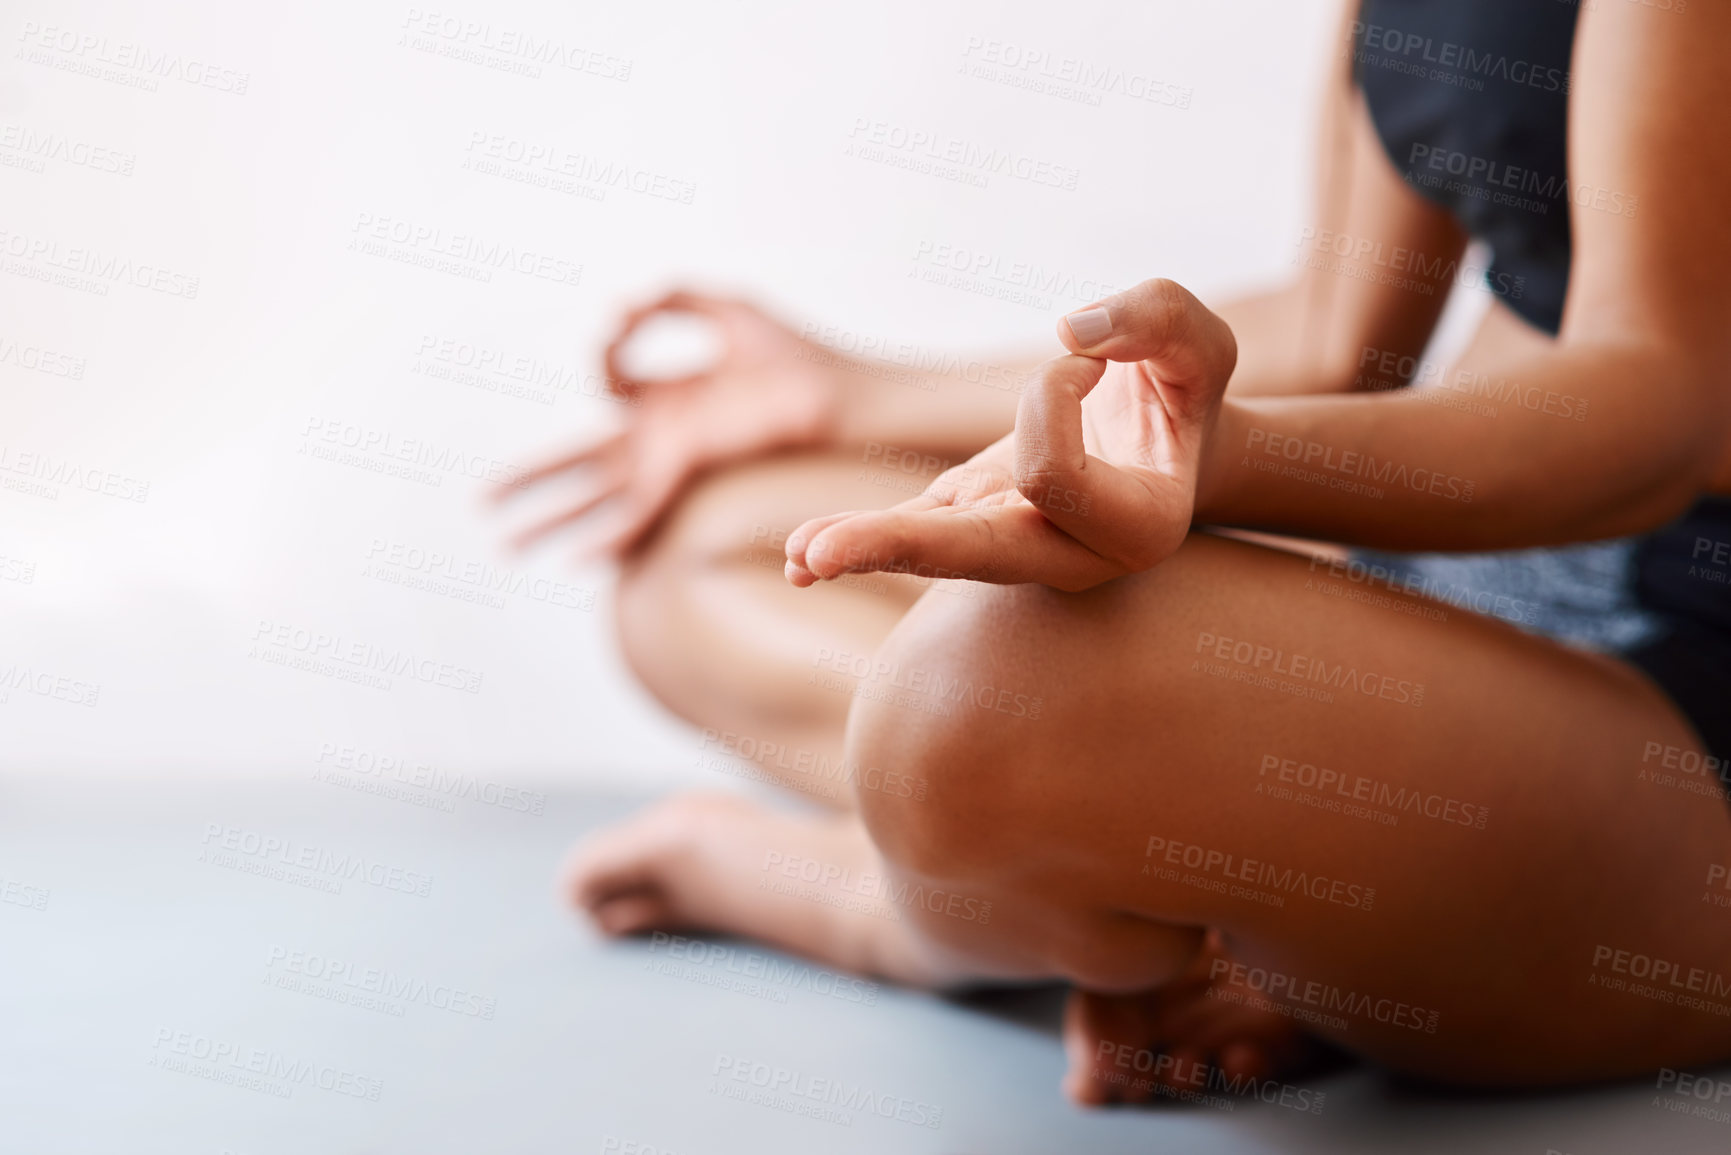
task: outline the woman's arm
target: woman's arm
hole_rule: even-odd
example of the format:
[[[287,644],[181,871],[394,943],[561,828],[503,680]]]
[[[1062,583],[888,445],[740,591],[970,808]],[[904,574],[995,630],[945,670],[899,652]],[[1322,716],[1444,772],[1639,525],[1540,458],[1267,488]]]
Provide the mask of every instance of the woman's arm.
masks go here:
[[[1719,62],[1731,37],[1731,7],[1674,11],[1608,4],[1585,13],[1577,38],[1571,118],[1572,189],[1618,189],[1642,208],[1634,218],[1582,209],[1574,218],[1574,270],[1561,333],[1555,341],[1529,332],[1523,356],[1462,367],[1515,385],[1523,399],[1489,419],[1428,404],[1426,387],[1376,395],[1222,399],[1238,358],[1232,330],[1179,286],[1157,279],[1068,317],[1058,330],[1071,355],[1047,364],[1023,397],[1014,433],[893,510],[813,519],[788,537],[789,578],[800,585],[854,571],[928,566],[939,574],[1078,589],[1159,563],[1195,521],[1413,548],[1514,547],[1616,535],[1663,524],[1704,489],[1729,487],[1731,430],[1731,219],[1719,209],[1731,176],[1731,80]],[[1550,400],[1564,396],[1588,403],[1579,421]]]
[[[1359,383],[1367,348],[1396,365],[1418,363],[1446,303],[1451,283],[1448,273],[1463,252],[1468,238],[1445,210],[1407,186],[1385,157],[1363,97],[1353,81],[1348,47],[1359,0],[1343,0],[1332,45],[1335,50],[1322,98],[1317,138],[1312,224],[1291,240],[1292,274],[1276,289],[1226,302],[1213,310],[1232,327],[1240,355],[1227,392],[1230,398],[1344,393],[1363,388]],[[1424,253],[1432,273],[1414,270],[1415,289],[1352,273],[1378,272],[1349,255],[1357,251]]]
[[[1570,136],[1574,215],[1574,267],[1561,335],[1519,359],[1461,364],[1446,380],[1485,382],[1503,398],[1493,419],[1440,407],[1420,390],[1348,397],[1227,399],[1210,441],[1198,487],[1197,520],[1392,547],[1448,549],[1505,548],[1591,539],[1650,529],[1675,517],[1703,490],[1724,487],[1731,416],[1731,218],[1723,209],[1731,181],[1731,78],[1722,64],[1731,42],[1731,7],[1703,6],[1682,12],[1605,4],[1582,13],[1574,60]],[[1594,210],[1593,192],[1617,190],[1639,207],[1632,217]]]
[[[1485,550],[1574,542],[1648,530],[1675,518],[1707,485],[1726,435],[1721,406],[1711,404],[1710,387],[1726,380],[1697,358],[1644,343],[1603,341],[1567,343],[1521,361],[1482,365],[1463,362],[1449,377],[1503,397],[1492,418],[1433,404],[1447,389],[1427,385],[1379,395],[1226,400],[1205,453],[1195,521],[1400,549]]]

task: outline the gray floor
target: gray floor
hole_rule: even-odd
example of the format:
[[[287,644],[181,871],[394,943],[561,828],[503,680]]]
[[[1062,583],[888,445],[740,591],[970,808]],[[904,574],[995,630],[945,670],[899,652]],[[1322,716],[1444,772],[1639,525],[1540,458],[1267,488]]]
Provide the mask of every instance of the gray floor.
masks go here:
[[[638,804],[638,800],[550,796],[541,816],[458,798],[447,811],[314,779],[261,786],[116,784],[70,787],[27,776],[0,781],[0,1151],[234,1153],[616,1152],[649,1155],[800,1152],[1014,1153],[1221,1152],[1723,1152],[1731,1148],[1731,1124],[1673,1114],[1650,1085],[1546,1097],[1457,1097],[1409,1089],[1368,1071],[1340,1074],[1306,1089],[1324,1093],[1319,1113],[1256,1102],[1084,1113],[1061,1101],[1053,991],[962,1004],[884,988],[870,1004],[831,996],[828,976],[796,968],[764,981],[765,953],[741,943],[728,958],[671,960],[664,944],[599,942],[554,903],[548,879],[573,836]],[[754,1103],[721,1093],[751,1086],[715,1076],[755,1063],[786,1071],[816,1097],[830,1084],[879,1106],[830,1121],[791,1113],[806,1098]],[[320,865],[271,877],[242,869],[267,857],[246,852],[253,838],[282,840],[274,858],[362,862],[335,894],[296,883],[319,876]]]

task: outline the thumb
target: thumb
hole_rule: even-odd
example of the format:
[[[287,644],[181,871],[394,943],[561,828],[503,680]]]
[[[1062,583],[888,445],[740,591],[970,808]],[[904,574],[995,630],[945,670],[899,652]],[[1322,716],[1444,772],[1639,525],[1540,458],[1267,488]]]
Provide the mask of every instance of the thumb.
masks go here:
[[[1145,361],[1151,376],[1167,389],[1208,405],[1222,393],[1236,363],[1236,342],[1229,326],[1183,287],[1170,280],[1155,278],[1066,316],[1057,325],[1059,339],[1073,353],[1120,362]]]

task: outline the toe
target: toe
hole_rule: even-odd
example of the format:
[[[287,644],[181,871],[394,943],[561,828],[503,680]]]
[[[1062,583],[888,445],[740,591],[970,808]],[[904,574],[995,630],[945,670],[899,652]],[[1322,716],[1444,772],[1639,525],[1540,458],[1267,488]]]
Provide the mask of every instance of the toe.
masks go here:
[[[1218,1051],[1217,1064],[1224,1078],[1237,1082],[1245,1080],[1261,1080],[1266,1076],[1269,1066],[1265,1049],[1258,1043],[1245,1040],[1227,1043]]]
[[[560,873],[562,892],[569,903],[593,914],[602,906],[620,896],[653,888],[656,882],[661,848],[634,836],[634,829],[618,829],[605,832],[576,848],[570,855]]]
[[[695,852],[704,836],[718,826],[737,821],[749,808],[747,801],[727,794],[689,793],[666,799],[612,827],[596,833],[573,850],[560,873],[562,891],[571,904],[592,911],[601,903],[621,894],[657,888],[677,866],[679,857]]]
[[[1084,1106],[1097,1106],[1111,1101],[1097,1057],[1102,1034],[1100,1029],[1098,999],[1085,990],[1073,989],[1067,998],[1063,1020],[1063,1040],[1067,1061],[1067,1069],[1062,1086],[1064,1094],[1074,1102]]]
[[[672,920],[672,911],[663,895],[654,890],[621,894],[604,900],[589,908],[589,915],[602,933],[611,936],[624,936],[667,927]]]
[[[1170,1061],[1158,1065],[1155,1078],[1159,1084],[1175,1091],[1189,1089],[1206,1080],[1206,1055],[1202,1050],[1193,1046],[1186,1045],[1172,1048],[1168,1054],[1162,1057]]]
[[[1065,1092],[1073,1101],[1086,1105],[1139,1100],[1134,1088],[1139,1084],[1146,1085],[1145,1072],[1137,1073],[1138,1053],[1147,1049],[1155,1031],[1146,997],[1105,995],[1078,989],[1072,991],[1066,1004],[1064,1037],[1069,1069],[1064,1085]],[[1148,1060],[1141,1059],[1144,1070]]]

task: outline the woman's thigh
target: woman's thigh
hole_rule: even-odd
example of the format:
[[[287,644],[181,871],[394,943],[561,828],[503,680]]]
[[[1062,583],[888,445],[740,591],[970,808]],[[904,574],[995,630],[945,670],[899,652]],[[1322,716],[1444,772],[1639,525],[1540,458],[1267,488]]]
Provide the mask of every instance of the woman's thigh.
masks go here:
[[[918,914],[927,933],[960,949],[1021,955],[1043,940],[1053,970],[1129,981],[1143,952],[1152,982],[1171,972],[1177,928],[1222,927],[1238,960],[1259,967],[1261,993],[1320,1033],[1412,1069],[1475,1082],[1557,1081],[1725,1056],[1731,1027],[1731,909],[1717,905],[1731,860],[1731,816],[1718,798],[1690,791],[1692,734],[1657,689],[1620,662],[1570,651],[1468,613],[1365,586],[1321,561],[1200,534],[1154,571],[1073,596],[1038,587],[995,587],[973,602],[925,598],[893,632],[864,681],[886,691],[861,700],[850,722],[849,757],[914,773],[931,783],[925,801],[861,795],[862,812],[885,854],[907,877],[994,899],[989,929],[945,912]]]

